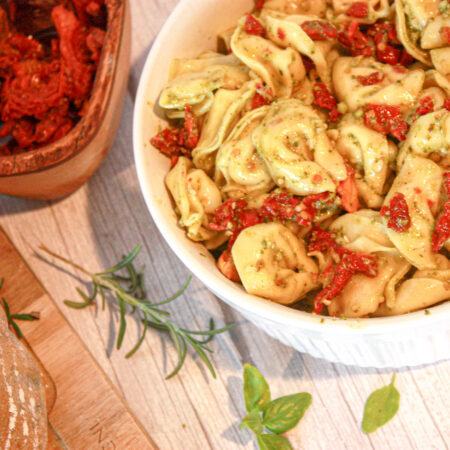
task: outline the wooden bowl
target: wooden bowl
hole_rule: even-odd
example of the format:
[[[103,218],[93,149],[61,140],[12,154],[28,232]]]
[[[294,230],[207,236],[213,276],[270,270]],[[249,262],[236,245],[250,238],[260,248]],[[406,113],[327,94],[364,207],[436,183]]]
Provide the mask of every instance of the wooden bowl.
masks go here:
[[[77,125],[66,135],[54,143],[16,155],[0,156],[0,194],[5,194],[33,199],[56,199],[72,193],[90,178],[103,161],[111,146],[118,127],[128,79],[131,36],[130,11],[128,0],[106,0],[108,14],[106,38],[97,70],[88,108],[86,113]]]

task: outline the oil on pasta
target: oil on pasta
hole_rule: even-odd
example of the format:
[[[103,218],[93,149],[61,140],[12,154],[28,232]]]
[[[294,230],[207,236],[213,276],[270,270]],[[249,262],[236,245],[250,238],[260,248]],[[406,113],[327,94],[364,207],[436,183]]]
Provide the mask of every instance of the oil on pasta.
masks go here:
[[[314,313],[342,317],[373,317],[403,314],[432,306],[450,299],[450,2],[435,0],[256,0],[255,9],[239,19],[233,29],[220,30],[218,52],[207,51],[191,59],[173,60],[169,79],[158,100],[170,124],[151,140],[151,144],[171,159],[166,181],[180,223],[189,239],[202,243],[211,251],[222,274],[254,296]]]

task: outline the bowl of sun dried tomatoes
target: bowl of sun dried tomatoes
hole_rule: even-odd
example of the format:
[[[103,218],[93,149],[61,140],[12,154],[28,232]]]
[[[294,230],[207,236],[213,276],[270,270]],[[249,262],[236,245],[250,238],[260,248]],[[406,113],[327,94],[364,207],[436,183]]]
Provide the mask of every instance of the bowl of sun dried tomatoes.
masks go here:
[[[130,38],[130,19],[129,6],[126,0],[0,0],[0,193],[35,199],[53,199],[68,195],[82,185],[97,169],[109,150],[118,126],[128,77]]]

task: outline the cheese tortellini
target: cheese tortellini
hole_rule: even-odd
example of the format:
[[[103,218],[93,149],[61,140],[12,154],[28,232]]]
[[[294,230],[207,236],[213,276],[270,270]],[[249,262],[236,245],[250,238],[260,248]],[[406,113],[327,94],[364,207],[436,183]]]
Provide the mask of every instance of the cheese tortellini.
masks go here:
[[[240,282],[246,292],[277,303],[320,314],[346,318],[385,316],[410,313],[450,299],[450,2],[437,0],[258,0],[253,11],[238,19],[234,27],[218,30],[218,51],[209,50],[197,55],[182,55],[171,63],[168,83],[159,96],[159,104],[171,123],[150,141],[153,145],[169,158],[172,166],[165,180],[179,223],[189,239],[204,244],[217,262],[217,267],[230,282]]]
[[[247,292],[285,304],[294,303],[316,286],[315,277],[319,271],[313,259],[307,256],[304,244],[286,227],[278,223],[268,223],[253,226],[242,231],[233,246],[232,251],[233,259],[242,282]]]

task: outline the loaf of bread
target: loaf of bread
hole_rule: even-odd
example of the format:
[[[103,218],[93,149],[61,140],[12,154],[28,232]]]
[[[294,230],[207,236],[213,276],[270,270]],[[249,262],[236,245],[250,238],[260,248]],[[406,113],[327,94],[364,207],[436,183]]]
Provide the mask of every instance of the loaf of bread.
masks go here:
[[[26,348],[9,329],[3,309],[0,307],[0,450],[33,449],[45,449],[47,445],[47,415],[44,386],[42,376],[37,364],[33,357]]]

